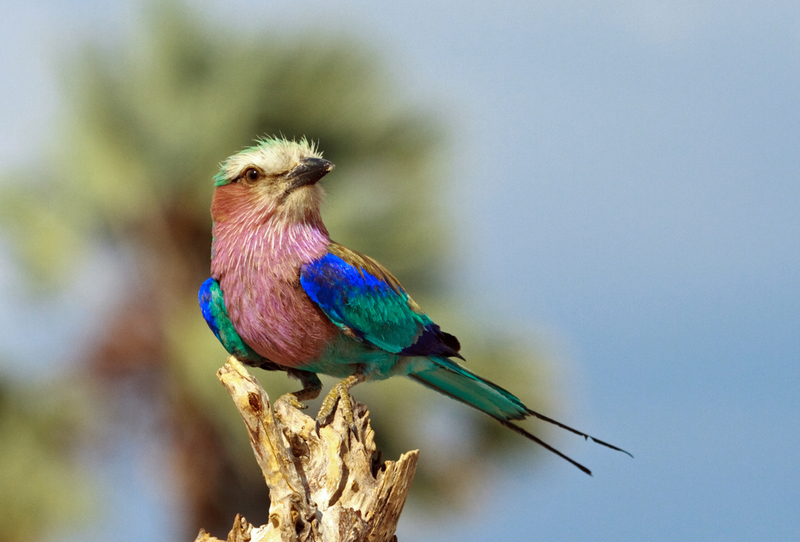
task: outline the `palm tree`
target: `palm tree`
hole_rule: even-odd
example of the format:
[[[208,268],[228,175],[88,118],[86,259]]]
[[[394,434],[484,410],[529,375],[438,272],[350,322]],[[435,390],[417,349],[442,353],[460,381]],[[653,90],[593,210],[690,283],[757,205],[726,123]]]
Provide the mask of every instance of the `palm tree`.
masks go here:
[[[263,134],[313,138],[338,169],[327,185],[331,196],[324,212],[327,226],[337,240],[375,257],[393,271],[436,320],[462,337],[471,368],[491,363],[490,378],[530,384],[524,396],[544,398],[538,365],[514,337],[477,332],[467,318],[456,316],[441,277],[447,267],[449,235],[443,201],[435,196],[448,174],[444,130],[435,112],[408,101],[371,48],[354,39],[318,31],[291,35],[277,29],[257,35],[209,23],[180,2],[152,6],[137,45],[111,52],[88,46],[69,73],[64,128],[41,185],[5,188],[6,215],[27,267],[48,281],[76,264],[87,250],[111,251],[126,266],[114,310],[91,340],[84,370],[105,387],[107,397],[132,392],[142,409],[161,418],[171,449],[189,534],[203,526],[212,532],[226,532],[236,511],[243,513],[254,523],[265,522],[267,494],[249,452],[246,436],[213,373],[226,357],[200,316],[196,300],[197,287],[209,274],[211,179],[219,162]],[[354,395],[371,407],[379,441],[389,457],[423,442],[426,432],[436,431],[442,415],[458,409],[407,382],[358,387]],[[426,445],[417,480],[423,494],[457,496],[467,482],[462,471],[513,441],[482,418],[457,410],[460,426],[475,439],[455,450]],[[274,397],[292,388],[281,375],[257,374]]]

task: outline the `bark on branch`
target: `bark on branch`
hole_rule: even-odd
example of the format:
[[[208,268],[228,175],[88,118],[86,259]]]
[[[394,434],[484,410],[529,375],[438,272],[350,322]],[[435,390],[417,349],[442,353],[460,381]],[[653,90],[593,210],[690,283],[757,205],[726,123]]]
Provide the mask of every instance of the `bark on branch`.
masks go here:
[[[281,401],[277,401],[273,411],[266,393],[257,381],[238,360],[232,356],[216,374],[232,397],[246,425],[254,452],[270,492],[270,522],[260,527],[254,527],[238,514],[227,542],[296,541],[323,541],[328,542],[351,541],[387,542],[396,539],[394,533],[414,475],[418,456],[417,450],[402,454],[398,461],[381,462],[374,441],[374,434],[369,423],[369,412],[363,404],[356,403],[352,406],[356,432],[351,431],[337,407],[332,423],[315,432],[315,420]],[[219,541],[201,529],[195,542],[214,542]]]

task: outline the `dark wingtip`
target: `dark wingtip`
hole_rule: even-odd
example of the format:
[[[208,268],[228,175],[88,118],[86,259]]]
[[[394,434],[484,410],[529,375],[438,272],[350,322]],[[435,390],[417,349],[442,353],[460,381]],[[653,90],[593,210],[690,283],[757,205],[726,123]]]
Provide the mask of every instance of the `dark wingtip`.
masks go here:
[[[423,331],[412,345],[401,350],[400,354],[411,356],[429,356],[456,357],[464,361],[464,358],[459,354],[460,344],[456,337],[448,333],[442,331],[438,325],[432,323],[422,329]]]

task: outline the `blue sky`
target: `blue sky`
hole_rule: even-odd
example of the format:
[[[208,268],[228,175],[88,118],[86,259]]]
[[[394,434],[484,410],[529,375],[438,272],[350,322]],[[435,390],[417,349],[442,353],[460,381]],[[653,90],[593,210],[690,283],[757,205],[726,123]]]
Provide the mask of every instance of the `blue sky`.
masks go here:
[[[451,266],[465,305],[485,322],[540,328],[564,360],[564,388],[575,397],[568,420],[634,452],[634,460],[564,439],[565,450],[594,469],[595,478],[587,478],[554,457],[529,470],[525,457],[509,458],[509,471],[489,485],[474,488],[487,504],[454,524],[429,523],[411,510],[401,521],[400,540],[480,540],[504,538],[554,540],[787,540],[799,533],[800,471],[793,462],[800,456],[800,368],[800,5],[789,2],[493,2],[466,8],[462,2],[269,2],[201,2],[208,13],[248,26],[324,24],[352,29],[385,52],[411,93],[427,103],[439,104],[454,133],[450,151],[455,174],[448,195],[451,218],[458,232],[459,257]],[[77,43],[86,32],[99,30],[108,39],[129,28],[138,11],[132,3],[40,1],[0,6],[0,67],[5,75],[0,83],[0,163],[6,169],[35,158],[58,107],[53,74],[60,42]],[[140,503],[127,509],[147,514],[158,498],[143,488]]]

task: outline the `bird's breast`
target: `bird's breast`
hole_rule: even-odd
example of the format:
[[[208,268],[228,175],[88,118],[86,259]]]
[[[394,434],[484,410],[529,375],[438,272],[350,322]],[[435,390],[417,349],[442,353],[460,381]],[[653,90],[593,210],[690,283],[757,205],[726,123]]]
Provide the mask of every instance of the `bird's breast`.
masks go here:
[[[326,252],[329,241],[326,230],[306,224],[290,225],[281,229],[227,228],[225,224],[215,225],[212,276],[220,283],[229,317],[237,332],[248,345],[259,354],[282,366],[298,367],[317,359],[338,333],[338,329],[307,295],[300,284],[300,270],[303,263],[315,259]]]
[[[269,273],[257,273],[247,277],[231,277],[221,283],[229,315],[237,331],[247,344],[261,355],[281,365],[288,367],[300,367],[317,359],[339,332],[324,314],[307,296],[297,281],[284,281],[271,277]]]

